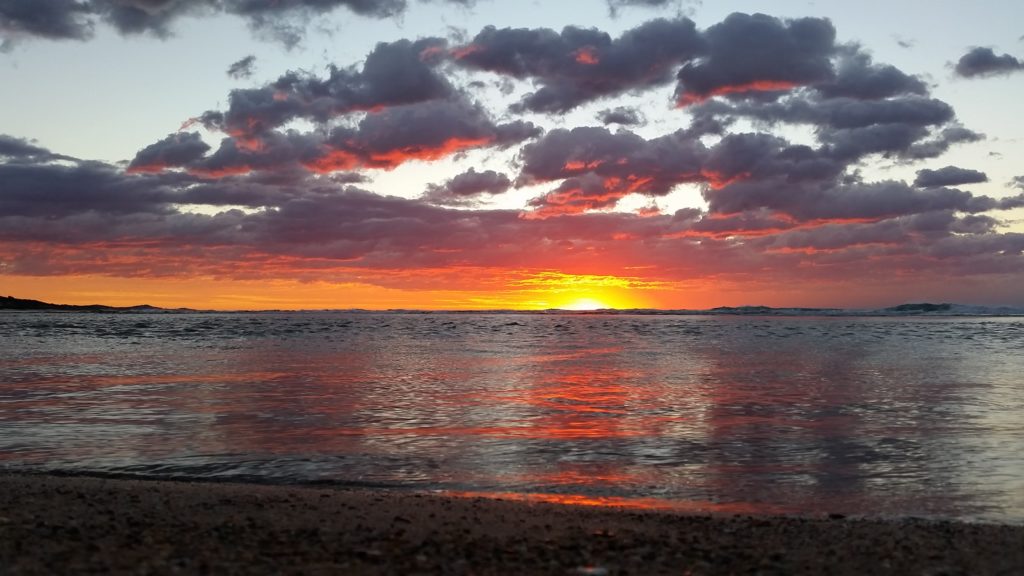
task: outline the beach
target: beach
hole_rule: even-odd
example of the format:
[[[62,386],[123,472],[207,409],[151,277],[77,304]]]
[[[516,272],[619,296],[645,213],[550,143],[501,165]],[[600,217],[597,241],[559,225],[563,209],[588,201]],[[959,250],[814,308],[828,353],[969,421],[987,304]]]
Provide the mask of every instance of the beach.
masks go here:
[[[700,516],[658,511],[542,503],[381,490],[225,483],[112,479],[93,477],[7,474],[0,477],[0,574],[98,573],[123,574],[855,574],[1024,574],[1024,526],[917,520],[878,520],[843,517]]]

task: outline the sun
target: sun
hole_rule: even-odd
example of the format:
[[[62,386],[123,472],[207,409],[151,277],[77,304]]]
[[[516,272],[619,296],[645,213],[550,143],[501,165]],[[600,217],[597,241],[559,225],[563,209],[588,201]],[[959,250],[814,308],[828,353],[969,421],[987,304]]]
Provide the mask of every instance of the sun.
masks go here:
[[[612,307],[598,300],[591,298],[578,298],[561,307],[562,310],[583,311],[605,309],[613,308]]]

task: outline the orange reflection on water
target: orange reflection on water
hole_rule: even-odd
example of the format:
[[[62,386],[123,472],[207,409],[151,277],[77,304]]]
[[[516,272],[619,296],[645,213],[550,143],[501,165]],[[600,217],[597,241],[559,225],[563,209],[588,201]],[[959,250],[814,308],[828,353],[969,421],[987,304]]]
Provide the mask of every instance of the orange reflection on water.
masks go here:
[[[788,513],[784,508],[760,503],[732,502],[718,502],[695,500],[671,500],[649,497],[632,498],[612,496],[573,494],[460,491],[442,491],[442,495],[458,498],[481,498],[495,500],[509,500],[518,502],[552,504],[558,505],[625,509],[632,510],[670,512],[693,514],[733,514],[756,515],[783,514]]]
[[[537,436],[556,440],[577,439],[599,439],[637,437],[656,433],[651,424],[657,424],[643,417],[643,409],[651,404],[650,391],[634,383],[643,376],[639,371],[617,365],[621,347],[596,346],[553,360],[549,354],[540,354],[529,359],[538,367],[531,385],[525,388],[519,401],[534,410],[538,416],[528,423]]]
[[[604,484],[611,485],[636,482],[640,475],[624,470],[621,466],[605,465],[597,468],[591,467],[582,468],[578,467],[564,468],[553,471],[541,473],[532,473],[524,478],[534,483],[564,486]]]

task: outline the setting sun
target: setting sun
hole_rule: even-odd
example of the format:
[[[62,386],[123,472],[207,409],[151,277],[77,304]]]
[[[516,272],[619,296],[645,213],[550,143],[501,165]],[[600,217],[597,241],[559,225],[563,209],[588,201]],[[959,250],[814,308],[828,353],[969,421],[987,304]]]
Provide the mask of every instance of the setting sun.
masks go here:
[[[609,309],[613,307],[598,300],[591,298],[579,298],[560,308],[566,310],[581,311],[605,309]]]

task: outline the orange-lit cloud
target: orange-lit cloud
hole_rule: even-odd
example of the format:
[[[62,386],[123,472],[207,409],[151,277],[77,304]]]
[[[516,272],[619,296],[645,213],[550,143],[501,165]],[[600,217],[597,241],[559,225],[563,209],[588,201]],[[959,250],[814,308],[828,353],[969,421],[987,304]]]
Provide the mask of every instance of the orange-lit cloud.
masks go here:
[[[583,46],[575,52],[575,62],[585,65],[597,65],[600,61],[596,49],[592,46]]]
[[[712,97],[733,94],[740,94],[748,92],[782,91],[791,89],[797,86],[796,83],[785,81],[757,80],[742,84],[717,87],[705,93],[697,94],[685,93],[679,97],[678,106],[683,107],[702,102]]]

